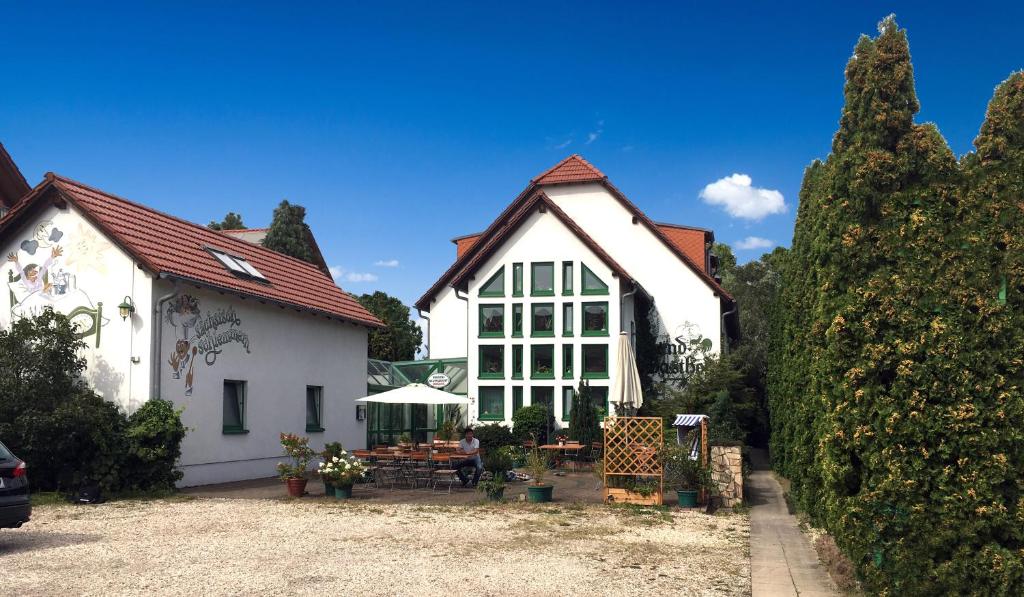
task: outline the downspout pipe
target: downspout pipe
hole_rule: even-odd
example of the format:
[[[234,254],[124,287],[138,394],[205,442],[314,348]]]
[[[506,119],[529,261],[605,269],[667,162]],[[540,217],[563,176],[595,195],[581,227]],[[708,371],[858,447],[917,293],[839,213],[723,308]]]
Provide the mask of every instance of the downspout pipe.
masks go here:
[[[626,332],[625,325],[624,309],[625,299],[632,296],[636,294],[637,290],[637,286],[634,282],[633,289],[627,293],[621,294],[620,299],[620,332]]]
[[[726,326],[726,318],[731,315],[737,313],[738,309],[738,304],[733,300],[733,307],[728,311],[722,313],[721,318],[721,328],[724,340],[722,348],[723,355],[728,354],[730,342],[729,341],[729,337]]]
[[[152,358],[151,369],[151,398],[161,398],[161,369],[162,357],[161,353],[162,345],[162,331],[163,327],[162,310],[164,303],[176,297],[180,291],[179,281],[174,279],[172,292],[162,296],[154,304],[152,324],[156,327],[151,335],[152,340],[150,354]],[[157,279],[168,279],[162,273]]]
[[[426,336],[427,340],[425,344],[426,348],[426,353],[424,356],[425,360],[430,358],[430,345],[431,343],[430,338],[431,322],[430,317],[428,312],[425,312],[421,309],[417,308],[417,313],[419,318],[427,322],[426,329]]]

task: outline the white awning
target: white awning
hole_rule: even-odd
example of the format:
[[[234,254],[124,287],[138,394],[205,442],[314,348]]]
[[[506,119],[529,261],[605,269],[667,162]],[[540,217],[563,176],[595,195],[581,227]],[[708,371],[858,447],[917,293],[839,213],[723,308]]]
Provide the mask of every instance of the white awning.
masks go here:
[[[430,405],[453,404],[467,405],[471,403],[467,397],[446,392],[432,388],[423,384],[413,383],[396,389],[358,399],[355,401],[362,403],[370,402],[396,404],[426,404]]]
[[[699,425],[701,421],[707,419],[708,415],[698,414],[677,414],[675,420],[672,424],[672,426],[681,427],[694,427]]]

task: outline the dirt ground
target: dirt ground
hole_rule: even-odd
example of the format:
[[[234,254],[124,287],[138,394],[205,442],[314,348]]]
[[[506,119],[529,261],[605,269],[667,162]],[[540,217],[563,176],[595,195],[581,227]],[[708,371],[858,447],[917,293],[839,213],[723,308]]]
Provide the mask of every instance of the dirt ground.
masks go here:
[[[710,516],[698,512],[572,504],[535,505],[520,503],[453,505],[377,504],[363,501],[338,502],[322,498],[256,500],[184,497],[168,500],[115,502],[96,506],[57,505],[36,507],[32,521],[20,529],[0,531],[0,564],[5,578],[16,579],[19,595],[209,595],[214,594],[483,595],[750,595],[749,516],[733,513]]]

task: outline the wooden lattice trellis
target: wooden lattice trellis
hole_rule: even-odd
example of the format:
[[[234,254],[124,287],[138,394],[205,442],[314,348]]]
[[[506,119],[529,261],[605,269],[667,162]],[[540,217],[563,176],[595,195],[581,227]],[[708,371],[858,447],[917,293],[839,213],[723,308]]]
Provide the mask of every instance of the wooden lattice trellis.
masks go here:
[[[604,502],[631,503],[658,505],[663,504],[663,468],[658,454],[664,442],[664,420],[659,417],[614,417],[605,420],[604,431]],[[626,489],[609,487],[609,480],[615,477],[644,477],[656,480],[657,486],[656,492],[650,496],[642,496]]]

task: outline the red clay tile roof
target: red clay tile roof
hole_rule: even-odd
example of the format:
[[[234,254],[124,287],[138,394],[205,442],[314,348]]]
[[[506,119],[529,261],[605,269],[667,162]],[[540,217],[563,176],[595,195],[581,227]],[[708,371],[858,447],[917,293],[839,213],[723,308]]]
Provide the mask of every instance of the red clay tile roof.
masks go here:
[[[458,247],[456,260],[414,305],[419,310],[429,311],[431,301],[445,285],[460,273],[479,248],[487,244],[476,242],[481,238],[488,239],[500,231],[510,218],[516,214],[524,202],[529,201],[536,189],[549,184],[599,182],[632,214],[636,221],[645,225],[655,236],[705,283],[724,302],[731,305],[735,299],[706,271],[705,260],[702,250],[699,259],[692,258],[683,247],[675,243],[660,226],[656,224],[611,183],[603,173],[577,154],[573,154],[538,176],[520,194],[491,224],[484,232],[455,239],[457,246],[460,239],[475,238],[474,242],[464,248]]]
[[[92,222],[153,274],[189,281],[217,289],[346,320],[371,327],[384,325],[314,265],[175,217],[54,174],[47,174],[46,179],[0,222],[0,236],[31,211],[29,207],[34,204],[46,205],[45,197],[71,202]],[[226,269],[207,251],[207,247],[216,248],[245,259],[266,277],[269,284],[235,276]]]
[[[677,248],[683,252],[696,264],[707,270],[706,249],[706,231],[687,227],[658,223],[657,227]]]
[[[573,154],[546,171],[534,178],[531,182],[540,185],[548,184],[573,183],[599,181],[606,179],[604,174],[578,154]]]

